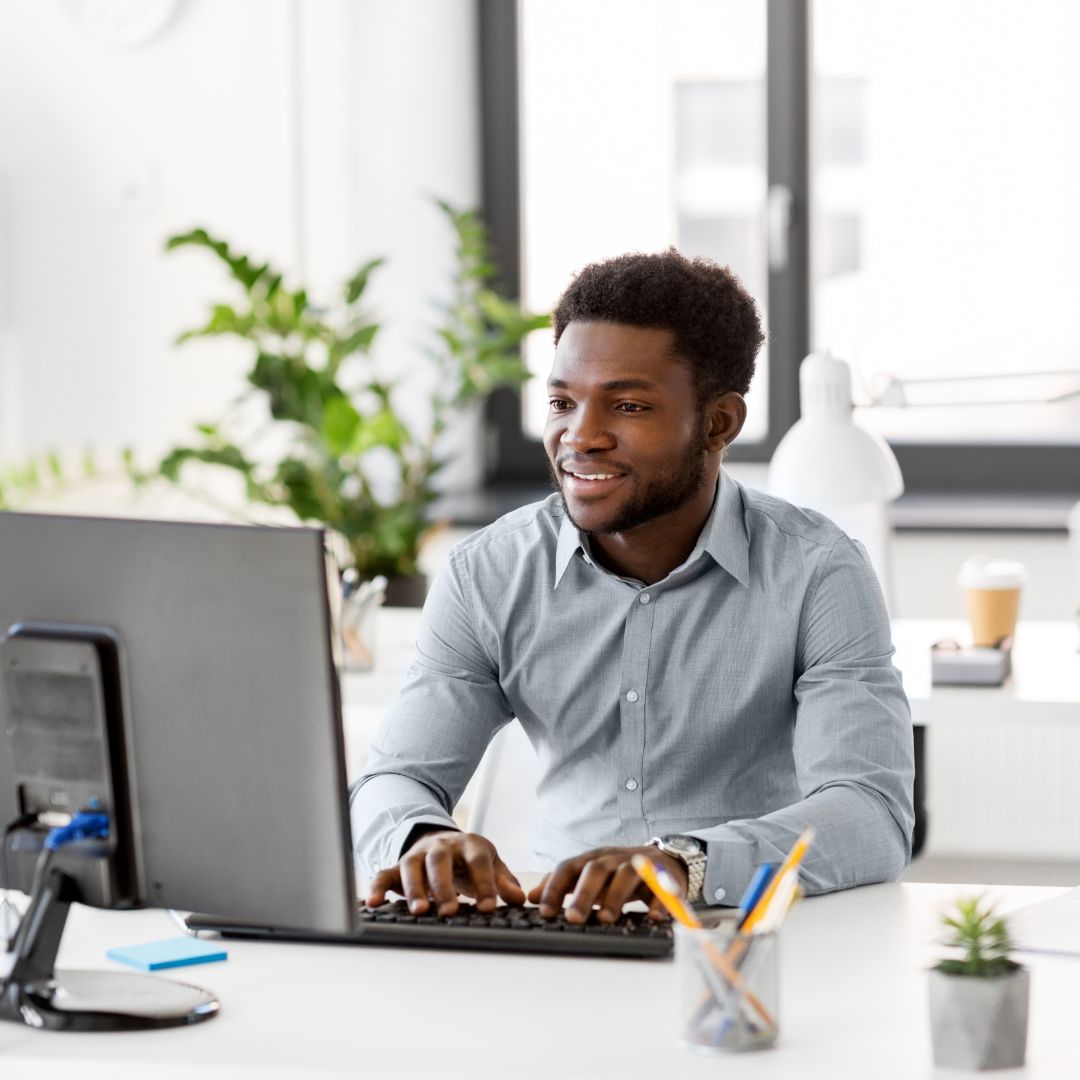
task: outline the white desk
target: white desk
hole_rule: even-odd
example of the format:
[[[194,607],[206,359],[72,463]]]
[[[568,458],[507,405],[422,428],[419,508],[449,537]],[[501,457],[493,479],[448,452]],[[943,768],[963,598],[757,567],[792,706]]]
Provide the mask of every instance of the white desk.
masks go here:
[[[897,620],[893,623],[896,657],[911,704],[913,722],[926,730],[925,771],[929,825],[926,853],[941,856],[1080,861],[1080,786],[1077,782],[1080,745],[1080,634],[1074,621],[1020,622],[1013,652],[1013,674],[1002,687],[931,687],[929,645],[939,639],[971,640],[964,621]]]
[[[931,687],[930,645],[942,638],[970,642],[970,628],[965,621],[898,619],[893,621],[896,666],[901,670],[915,723],[928,727],[969,722],[972,718],[989,723],[1063,723],[1080,726],[1080,631],[1074,621],[1030,621],[1019,624],[1012,658],[1013,674],[1002,687]]]
[[[178,978],[210,988],[223,1002],[220,1016],[195,1028],[120,1034],[47,1033],[0,1024],[0,1074],[7,1080],[210,1077],[447,1078],[525,1077],[738,1078],[914,1080],[932,1075],[925,970],[935,958],[936,911],[964,887],[894,884],[862,888],[798,904],[783,932],[781,956],[781,1044],[773,1051],[714,1059],[696,1058],[674,1045],[674,966],[670,963],[231,941],[228,962],[190,969]],[[1076,1075],[1080,1041],[1074,1013],[1080,958],[1025,956],[1033,972],[1028,1067],[1020,1076],[1057,1079]],[[61,967],[114,967],[104,959],[105,948],[171,935],[175,928],[162,912],[109,913],[74,908],[60,956]],[[1059,889],[1003,887],[991,891],[1010,908],[1057,894]]]

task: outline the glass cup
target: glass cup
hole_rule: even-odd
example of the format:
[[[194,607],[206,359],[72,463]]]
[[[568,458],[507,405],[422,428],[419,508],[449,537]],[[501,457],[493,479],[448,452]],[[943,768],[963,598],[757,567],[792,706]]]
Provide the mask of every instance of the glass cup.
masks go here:
[[[342,647],[342,665],[347,672],[368,672],[374,669],[377,623],[377,613],[384,600],[386,580],[383,576],[369,581],[359,582],[354,573],[350,576],[347,570],[343,580],[340,620],[340,631]]]
[[[1027,578],[1024,564],[1014,560],[989,558],[985,556],[973,556],[962,564],[957,582],[965,592],[974,645],[982,647],[996,647],[1001,641],[1014,635],[1019,611],[1021,589]]]
[[[675,925],[675,959],[678,983],[678,1028],[680,1045],[694,1053],[713,1054],[761,1049],[774,1046],[778,1035],[778,938],[775,932],[746,935],[737,933],[737,918],[726,918],[716,924],[696,929]]]

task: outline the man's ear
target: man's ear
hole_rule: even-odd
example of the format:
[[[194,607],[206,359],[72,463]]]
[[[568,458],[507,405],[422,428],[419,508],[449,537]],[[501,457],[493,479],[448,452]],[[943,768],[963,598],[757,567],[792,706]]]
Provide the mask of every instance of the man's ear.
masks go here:
[[[745,399],[741,394],[732,391],[719,395],[710,401],[706,409],[706,440],[709,451],[722,453],[737,437],[745,422],[747,411]]]

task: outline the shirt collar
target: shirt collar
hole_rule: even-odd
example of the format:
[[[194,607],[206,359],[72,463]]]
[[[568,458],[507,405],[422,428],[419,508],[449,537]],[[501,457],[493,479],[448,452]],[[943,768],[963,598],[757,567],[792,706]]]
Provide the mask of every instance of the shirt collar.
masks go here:
[[[578,550],[584,551],[581,535],[568,516],[564,511],[558,537],[555,558],[555,569],[554,588],[557,588],[571,559]]]
[[[729,573],[745,587],[749,587],[749,543],[745,526],[743,505],[740,485],[721,468],[717,496],[688,563],[693,561],[702,551],[708,553],[719,566]],[[585,557],[588,550],[578,530],[564,512],[559,532],[555,556],[555,568],[554,587],[557,588],[572,557],[579,549]]]
[[[749,541],[746,530],[744,509],[740,485],[725,470],[721,469],[717,495],[714,501],[713,509],[700,535],[697,548],[708,553],[718,565],[730,574],[745,587],[749,587]]]

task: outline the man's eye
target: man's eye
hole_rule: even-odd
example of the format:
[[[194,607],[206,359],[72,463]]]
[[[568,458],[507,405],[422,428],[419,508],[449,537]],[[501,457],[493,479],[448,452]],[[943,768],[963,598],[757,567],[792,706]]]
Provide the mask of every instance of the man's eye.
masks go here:
[[[559,412],[563,411],[567,408],[569,408],[569,403],[563,399],[550,399],[549,404],[552,411]]]
[[[616,407],[620,410],[627,413],[637,413],[646,411],[646,407],[636,403],[625,402]]]

